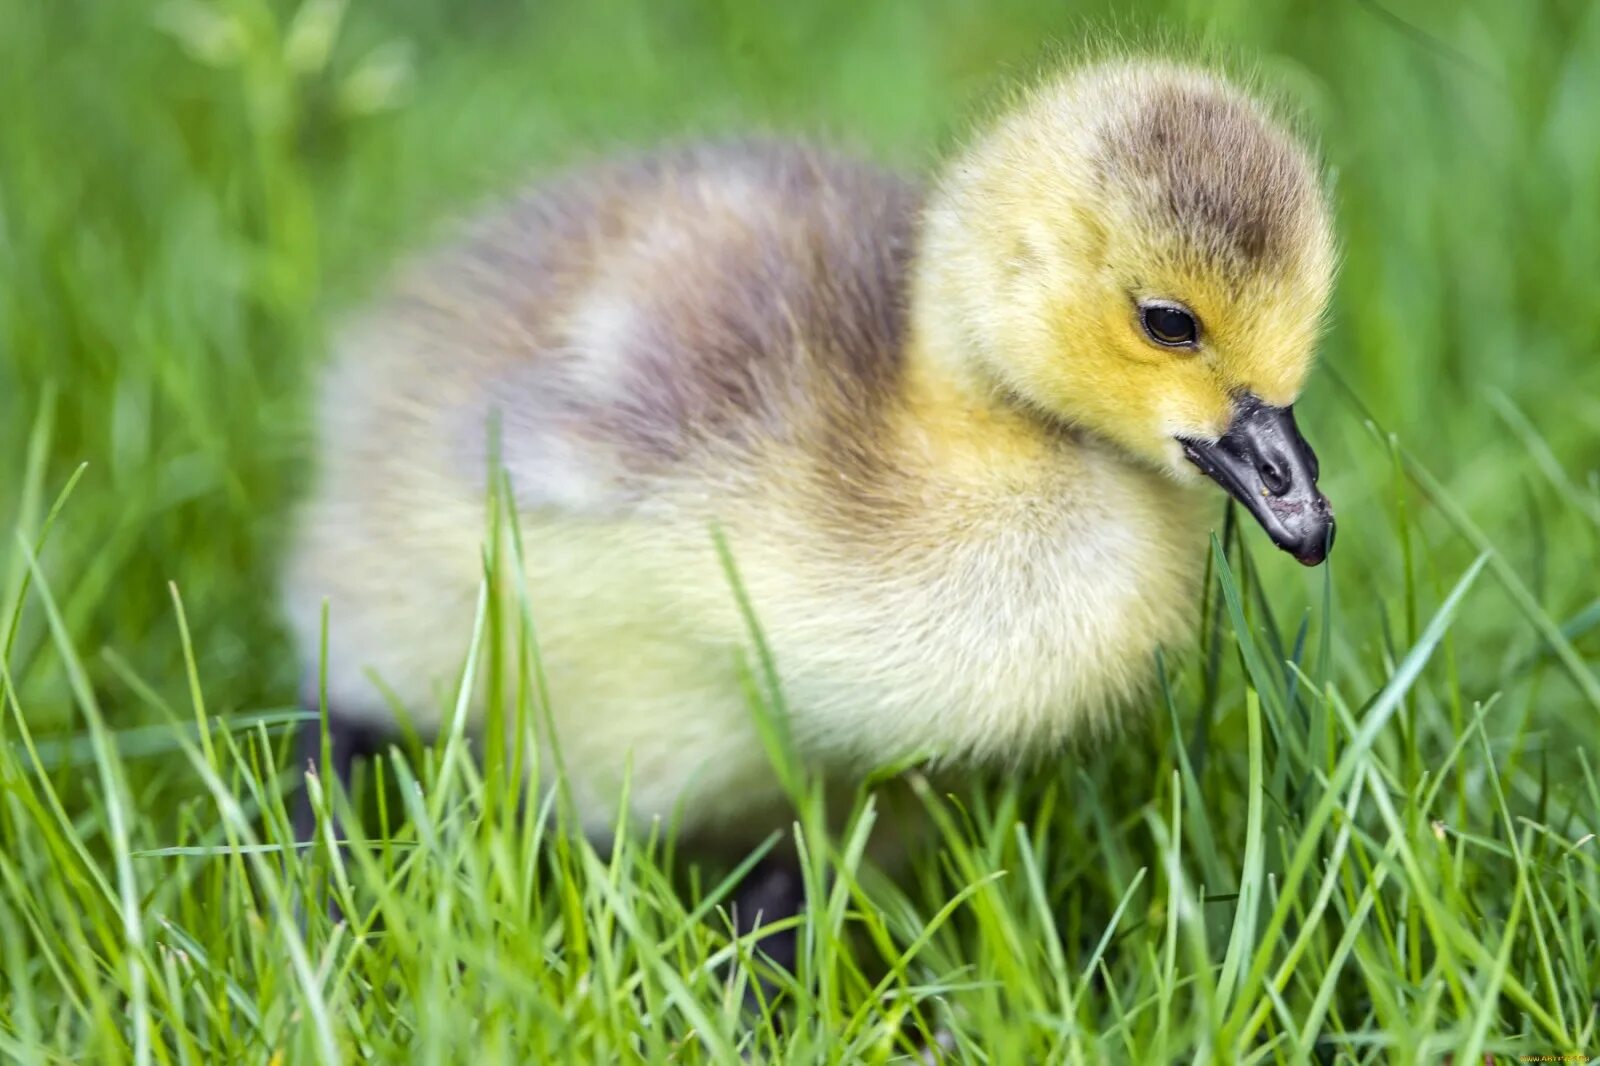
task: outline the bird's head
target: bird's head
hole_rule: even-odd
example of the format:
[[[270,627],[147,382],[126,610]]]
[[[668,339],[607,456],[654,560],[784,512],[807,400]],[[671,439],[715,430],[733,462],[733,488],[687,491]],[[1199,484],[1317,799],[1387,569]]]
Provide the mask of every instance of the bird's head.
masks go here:
[[[1319,173],[1307,150],[1256,101],[1214,73],[1160,63],[1122,62],[1086,68],[1038,89],[947,169],[929,202],[917,298],[971,379],[1033,413],[1093,433],[1181,481],[1206,473],[1241,501],[1280,546],[1308,565],[1321,561],[1332,538],[1332,511],[1316,487],[1317,459],[1298,431],[1291,411],[1310,369],[1334,274],[1335,254]]]

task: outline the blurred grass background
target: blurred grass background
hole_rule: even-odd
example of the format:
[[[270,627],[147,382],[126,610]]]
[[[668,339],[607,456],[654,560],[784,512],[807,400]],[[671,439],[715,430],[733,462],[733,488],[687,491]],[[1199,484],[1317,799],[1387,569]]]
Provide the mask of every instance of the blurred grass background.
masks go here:
[[[1419,788],[1454,742],[1471,705],[1501,696],[1485,720],[1485,748],[1451,772],[1454,811],[1492,836],[1496,813],[1476,809],[1497,766],[1522,809],[1599,819],[1584,758],[1596,735],[1600,636],[1600,5],[1582,0],[1331,0],[1038,4],[1030,0],[772,4],[708,0],[577,3],[500,0],[177,0],[169,3],[0,1],[0,531],[0,605],[9,619],[28,568],[10,533],[34,540],[54,494],[86,463],[40,563],[106,717],[117,729],[152,720],[128,675],[181,704],[188,680],[168,582],[181,590],[211,713],[287,706],[297,682],[271,590],[291,506],[306,482],[308,399],[329,323],[373,288],[398,253],[425,242],[464,210],[560,162],[657,139],[754,128],[825,136],[911,169],[928,170],[1011,84],[1095,38],[1116,37],[1254,67],[1302,110],[1330,169],[1345,260],[1320,371],[1301,407],[1340,518],[1329,654],[1356,702],[1385,679],[1469,562],[1487,548],[1496,582],[1481,581],[1433,669],[1443,678],[1409,702],[1389,757],[1395,794]],[[46,611],[28,606],[7,655],[6,743],[19,716],[39,735],[84,728]],[[1172,765],[1134,740],[1071,780],[1133,820]],[[1202,727],[1242,760],[1244,685],[1229,654],[1221,695],[1179,703],[1176,722],[1151,726],[1161,746]],[[179,766],[130,762],[137,814],[151,844],[193,813],[193,779]],[[1259,584],[1291,635],[1303,606],[1320,598],[1321,577],[1258,549]],[[1076,887],[1075,920],[1097,929],[1148,854],[1068,855],[1075,878],[1102,862],[1115,893]],[[1584,1003],[1597,981],[1592,860],[1566,946],[1589,961],[1554,981]],[[1219,832],[1243,836],[1247,767],[1217,759],[1204,777]],[[1450,899],[1468,925],[1505,920],[1515,878],[1505,866]],[[100,830],[87,782],[61,770],[57,786],[90,837]],[[1518,940],[1512,972],[1541,970],[1533,941]],[[1396,947],[1396,978],[1422,979],[1421,962]],[[1429,810],[1411,824],[1425,842]]]

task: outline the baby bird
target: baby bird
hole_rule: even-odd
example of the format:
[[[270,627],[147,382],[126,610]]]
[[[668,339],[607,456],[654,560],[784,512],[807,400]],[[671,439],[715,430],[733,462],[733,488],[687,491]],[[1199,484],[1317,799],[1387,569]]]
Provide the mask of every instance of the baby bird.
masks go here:
[[[1215,73],[1154,61],[1115,61],[1078,69],[1037,87],[927,185],[810,147],[770,142],[686,147],[595,166],[532,190],[479,221],[460,241],[416,262],[342,334],[322,393],[320,474],[287,569],[286,604],[315,691],[323,601],[329,608],[326,690],[335,739],[389,727],[388,689],[424,729],[438,726],[463,663],[479,592],[491,454],[509,473],[554,732],[578,814],[596,836],[611,832],[625,774],[635,825],[679,812],[685,838],[749,846],[786,821],[786,797],[760,740],[738,660],[751,638],[715,542],[719,530],[777,665],[795,751],[832,781],[902,758],[1013,760],[1112,719],[1151,677],[1154,650],[1184,643],[1195,608],[1219,481],[1286,551],[1313,565],[1329,550],[1334,520],[1291,410],[1310,369],[1335,267],[1329,217],[1316,164],[1265,107]]]

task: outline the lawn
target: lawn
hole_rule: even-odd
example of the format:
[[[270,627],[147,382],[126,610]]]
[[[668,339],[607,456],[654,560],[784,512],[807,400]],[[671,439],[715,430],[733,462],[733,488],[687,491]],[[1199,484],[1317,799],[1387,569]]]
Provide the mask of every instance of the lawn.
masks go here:
[[[798,3],[373,0],[0,0],[0,781],[0,1060],[26,1063],[880,1061],[926,1053],[964,1062],[1432,1062],[1600,1055],[1600,767],[1600,6],[1587,0],[1175,0],[1138,6],[963,0]],[[1160,690],[1123,730],[1026,774],[978,776],[953,793],[911,769],[903,780],[939,830],[891,877],[861,855],[879,798],[865,787],[835,833],[814,789],[799,797],[795,825],[810,893],[797,975],[775,975],[782,1001],[753,1019],[741,1008],[750,944],[731,940],[724,908],[735,869],[677,851],[669,827],[629,827],[607,852],[572,834],[559,789],[525,803],[503,765],[476,762],[458,732],[379,764],[358,785],[351,847],[291,854],[286,809],[301,778],[287,759],[297,677],[272,591],[292,505],[306,486],[309,400],[328,325],[380,282],[387,266],[473,205],[563,161],[660,139],[750,129],[819,135],[912,170],[932,167],[1018,80],[1108,38],[1254,69],[1301,111],[1330,169],[1344,264],[1320,367],[1300,408],[1341,527],[1329,567],[1306,572],[1217,507],[1217,537],[1196,648],[1164,660]],[[504,715],[523,724],[539,713],[535,648],[522,657],[476,656]],[[482,647],[505,621],[487,609]]]

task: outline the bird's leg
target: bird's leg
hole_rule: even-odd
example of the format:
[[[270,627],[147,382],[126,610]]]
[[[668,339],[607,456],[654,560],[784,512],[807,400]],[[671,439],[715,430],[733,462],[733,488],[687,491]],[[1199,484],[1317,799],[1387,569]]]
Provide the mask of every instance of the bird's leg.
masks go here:
[[[376,754],[381,750],[382,736],[380,732],[330,708],[327,713],[327,733],[329,745],[329,763],[326,768],[348,794],[353,766],[356,759]],[[297,739],[294,766],[302,775],[306,770],[322,775],[322,725],[319,717],[305,720]],[[316,812],[313,806],[309,788],[302,784],[298,791],[293,822],[295,842],[304,845],[313,841],[316,830]]]
[[[804,886],[801,874],[793,862],[774,858],[769,855],[752,868],[735,892],[731,910],[735,934],[742,938],[762,928],[799,915],[804,905]],[[754,947],[774,968],[793,973],[797,957],[797,929],[787,928],[758,936]],[[747,1008],[759,1011],[762,1001],[770,1003],[777,991],[771,981],[761,978],[748,984],[745,995]]]
[[[356,759],[374,755],[381,751],[382,733],[330,707],[327,712],[328,765],[326,769],[348,795],[351,782],[351,773]],[[295,744],[294,767],[302,775],[308,771],[323,777],[322,718],[308,718],[302,725]],[[313,845],[317,829],[317,815],[309,787],[303,780],[297,791],[292,827],[296,844],[308,850]],[[326,906],[329,917],[337,923],[344,914],[331,895]],[[333,835],[337,840],[342,834],[337,815],[330,814]],[[296,911],[304,931],[306,912],[302,903],[296,903]]]

